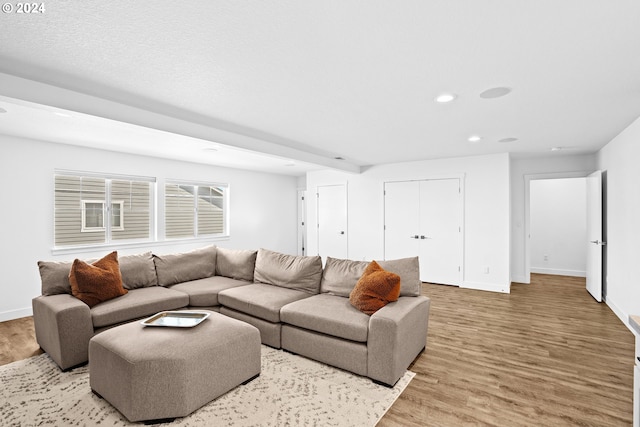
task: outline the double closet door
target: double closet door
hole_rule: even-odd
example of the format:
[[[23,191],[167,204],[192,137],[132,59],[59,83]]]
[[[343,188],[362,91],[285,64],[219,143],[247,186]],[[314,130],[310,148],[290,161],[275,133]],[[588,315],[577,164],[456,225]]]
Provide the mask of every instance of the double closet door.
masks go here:
[[[462,236],[463,216],[463,198],[461,190],[461,178],[412,181],[390,182],[384,183],[385,219],[385,259],[392,259],[419,256],[421,281],[441,284],[460,285],[462,280],[463,242]]]

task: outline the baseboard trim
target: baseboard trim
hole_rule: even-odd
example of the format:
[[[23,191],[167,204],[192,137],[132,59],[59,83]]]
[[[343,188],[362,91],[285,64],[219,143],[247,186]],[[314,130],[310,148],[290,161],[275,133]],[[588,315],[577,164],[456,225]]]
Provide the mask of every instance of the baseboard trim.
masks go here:
[[[2,312],[0,312],[0,322],[9,321],[7,320],[12,320],[24,317],[32,316],[32,307],[22,308],[24,309],[13,310]]]
[[[502,285],[490,283],[485,283],[464,281],[460,287],[463,288],[478,290],[494,292],[501,293],[510,293],[510,284],[506,285]]]
[[[577,277],[586,277],[586,271],[574,270],[555,269],[547,268],[536,268],[532,267],[530,271],[533,273],[541,274],[556,275],[568,276]]]
[[[616,315],[631,332],[635,334],[634,330],[629,323],[629,315],[624,312],[612,299],[607,297],[608,296],[603,296],[603,301]]]
[[[524,276],[514,276],[511,281],[513,282],[526,284],[530,284],[530,281]]]

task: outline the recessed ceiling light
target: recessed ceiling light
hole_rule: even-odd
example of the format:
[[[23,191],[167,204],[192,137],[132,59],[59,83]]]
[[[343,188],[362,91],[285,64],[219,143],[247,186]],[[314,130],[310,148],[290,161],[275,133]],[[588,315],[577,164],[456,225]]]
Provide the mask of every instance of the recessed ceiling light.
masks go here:
[[[478,135],[473,135],[468,138],[469,143],[470,142],[478,142],[483,138]]]
[[[498,98],[504,96],[508,94],[512,91],[512,89],[507,87],[495,87],[486,90],[481,93],[480,92],[480,97],[486,99]]]
[[[442,93],[435,98],[435,102],[440,103],[447,103],[451,102],[457,98],[457,95],[452,93]]]
[[[73,117],[69,114],[60,112],[54,112],[55,115],[62,117],[68,118]]]
[[[556,152],[556,151],[560,151],[564,148],[562,147],[553,147],[552,146],[551,151]]]
[[[7,113],[7,110],[3,108],[0,108],[0,114],[5,113]]]
[[[518,138],[512,137],[509,137],[501,139],[497,142],[503,143],[506,143],[518,141]]]

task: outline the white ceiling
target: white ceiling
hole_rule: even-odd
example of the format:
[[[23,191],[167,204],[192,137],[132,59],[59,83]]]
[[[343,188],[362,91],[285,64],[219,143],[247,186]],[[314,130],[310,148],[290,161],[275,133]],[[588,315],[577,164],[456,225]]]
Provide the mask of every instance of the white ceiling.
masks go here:
[[[170,128],[157,121],[162,135],[132,125],[150,124],[132,117],[129,126],[100,121],[89,116],[118,116],[96,112],[95,102],[48,98],[47,105],[77,112],[70,117],[49,118],[36,136],[24,109],[39,109],[37,90],[22,94],[13,84],[0,84],[0,106],[9,112],[0,115],[0,133],[143,153],[216,164],[215,156],[203,157],[201,139],[215,140],[219,147],[236,146],[269,154],[243,160],[237,155],[238,167],[260,165],[269,158],[280,173],[299,174],[318,166],[343,168],[422,159],[510,152],[521,156],[549,154],[552,147],[564,147],[555,153],[593,153],[602,147],[640,115],[640,2],[636,0],[543,0],[533,1],[491,0],[425,0],[209,1],[61,1],[45,1],[46,11],[38,15],[2,14],[0,30],[0,73],[181,120],[180,137],[165,132]],[[479,98],[481,91],[500,86],[512,88],[510,95],[494,99]],[[432,100],[446,90],[459,95],[453,103],[441,105]],[[475,133],[483,138],[472,144],[466,139]],[[344,166],[336,165],[335,156],[344,157]],[[505,138],[519,138],[514,143],[497,142]],[[163,151],[150,142],[162,140]],[[71,136],[64,132],[75,125]],[[283,166],[294,161],[298,166]]]
[[[8,112],[0,115],[0,132],[8,135],[26,137],[33,139],[144,155],[237,168],[248,168],[266,172],[298,176],[319,168],[318,165],[282,157],[257,152],[209,141],[94,116],[0,96],[0,107]]]

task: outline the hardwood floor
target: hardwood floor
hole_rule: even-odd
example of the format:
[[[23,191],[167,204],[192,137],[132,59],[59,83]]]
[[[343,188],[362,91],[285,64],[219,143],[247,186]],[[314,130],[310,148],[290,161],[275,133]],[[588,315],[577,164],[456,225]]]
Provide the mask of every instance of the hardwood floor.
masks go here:
[[[386,426],[629,426],[632,422],[632,394],[634,351],[634,336],[606,305],[596,303],[585,290],[584,279],[557,276],[533,275],[531,285],[513,284],[509,295],[439,285],[423,284],[423,294],[432,298],[427,349],[410,367],[417,375],[378,425]],[[0,365],[40,353],[34,338],[32,318],[0,323]]]
[[[411,368],[417,375],[381,422],[379,426],[458,426],[475,425],[516,426],[630,426],[632,422],[634,336],[605,304],[599,304],[586,292],[584,279],[558,276],[532,275],[532,284],[512,284],[511,294],[500,294],[428,284],[423,284],[423,293],[432,299],[426,352],[417,359]]]

